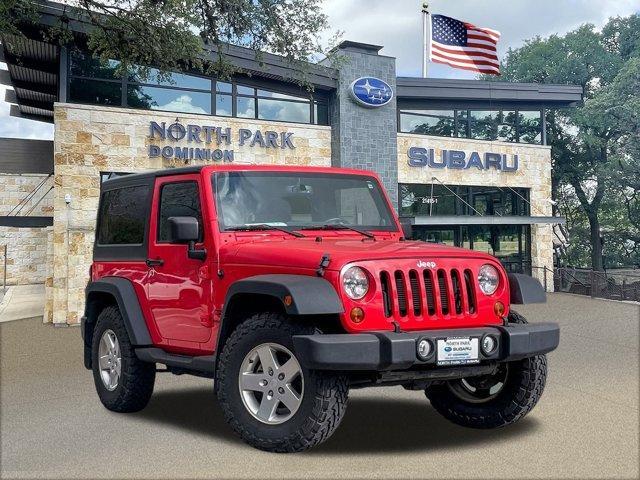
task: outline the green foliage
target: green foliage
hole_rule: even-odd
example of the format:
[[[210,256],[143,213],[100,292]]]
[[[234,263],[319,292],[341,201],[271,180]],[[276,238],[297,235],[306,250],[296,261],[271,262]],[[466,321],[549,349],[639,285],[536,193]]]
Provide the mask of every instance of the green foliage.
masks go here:
[[[119,68],[124,71],[134,65],[156,67],[161,80],[168,80],[168,72],[190,68],[225,79],[238,71],[224,56],[229,44],[246,47],[255,51],[256,58],[261,61],[260,51],[267,51],[284,57],[295,70],[294,80],[310,89],[307,79],[308,60],[322,52],[318,34],[327,28],[327,17],[321,12],[320,0],[77,0],[77,8],[69,7],[57,25],[47,31],[46,35],[61,42],[68,40],[68,19],[78,17],[91,24],[92,28],[88,38],[88,46],[92,52],[106,63],[108,59],[117,59],[121,61]],[[0,0],[0,31],[16,33],[27,23],[37,18],[37,9],[30,0]],[[144,78],[150,74],[150,69],[143,67],[137,72]]]
[[[566,261],[574,265],[599,269],[605,266],[640,264],[640,16],[636,14],[623,18],[611,18],[600,32],[592,24],[585,24],[563,36],[553,35],[547,38],[535,37],[517,49],[510,49],[503,60],[502,71],[504,81],[576,84],[584,87],[585,99],[583,106],[568,110],[552,110],[547,113],[548,139],[552,147],[554,197],[558,200],[560,213],[567,217],[571,243]],[[604,253],[600,247],[599,234],[605,238]]]

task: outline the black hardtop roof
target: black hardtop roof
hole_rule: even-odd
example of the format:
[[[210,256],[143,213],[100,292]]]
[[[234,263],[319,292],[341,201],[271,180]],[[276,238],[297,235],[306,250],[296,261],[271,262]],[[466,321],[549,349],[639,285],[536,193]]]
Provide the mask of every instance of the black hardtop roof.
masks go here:
[[[150,183],[157,177],[173,175],[187,174],[200,173],[204,165],[192,166],[175,168],[171,168],[133,174],[120,175],[106,180],[102,183],[102,189],[110,189],[133,185],[134,184],[141,184]]]

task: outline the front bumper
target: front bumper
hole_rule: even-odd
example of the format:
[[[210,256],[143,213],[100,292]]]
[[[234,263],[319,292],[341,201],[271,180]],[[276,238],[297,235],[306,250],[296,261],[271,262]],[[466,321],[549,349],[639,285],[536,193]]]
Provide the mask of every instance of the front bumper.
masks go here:
[[[328,334],[298,335],[293,337],[296,354],[303,365],[310,369],[352,371],[404,370],[416,366],[437,366],[437,340],[455,337],[476,337],[480,341],[486,335],[493,335],[498,341],[498,346],[490,355],[486,355],[479,349],[479,362],[492,361],[513,361],[550,352],[559,345],[559,326],[554,323],[536,323],[534,324],[515,324],[476,328],[415,331],[398,333],[385,331],[356,334]],[[434,353],[426,360],[421,360],[417,355],[417,342],[422,339],[427,339],[432,342]]]

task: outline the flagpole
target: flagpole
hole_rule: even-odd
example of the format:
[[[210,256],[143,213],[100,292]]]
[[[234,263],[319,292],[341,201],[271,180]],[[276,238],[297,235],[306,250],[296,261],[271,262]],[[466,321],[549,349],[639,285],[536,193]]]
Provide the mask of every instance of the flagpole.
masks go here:
[[[428,63],[430,44],[431,40],[430,23],[430,15],[428,11],[428,3],[424,2],[422,7],[423,21],[423,46],[422,69],[422,74],[423,78],[427,78],[428,68]]]

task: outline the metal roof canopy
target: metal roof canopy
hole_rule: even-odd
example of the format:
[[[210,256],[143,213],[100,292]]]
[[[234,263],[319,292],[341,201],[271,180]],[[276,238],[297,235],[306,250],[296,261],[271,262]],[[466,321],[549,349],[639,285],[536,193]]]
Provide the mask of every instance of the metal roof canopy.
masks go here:
[[[428,99],[430,108],[436,105],[442,106],[468,108],[487,106],[509,106],[554,107],[559,108],[576,106],[582,102],[583,90],[580,85],[568,85],[496,82],[473,80],[397,77],[397,93],[399,108],[424,108],[424,101]]]
[[[53,141],[49,140],[41,140],[10,138],[0,138],[0,174],[49,174],[53,173],[54,167],[54,150]]]
[[[462,215],[458,216],[454,215],[444,215],[442,216],[426,216],[402,217],[411,221],[412,224],[417,226],[422,225],[445,226],[472,225],[520,225],[543,224],[565,224],[567,220],[563,217],[531,216],[484,216]]]

